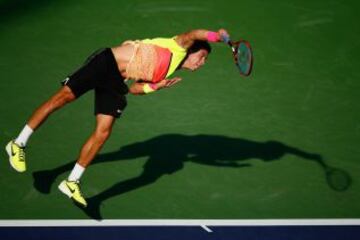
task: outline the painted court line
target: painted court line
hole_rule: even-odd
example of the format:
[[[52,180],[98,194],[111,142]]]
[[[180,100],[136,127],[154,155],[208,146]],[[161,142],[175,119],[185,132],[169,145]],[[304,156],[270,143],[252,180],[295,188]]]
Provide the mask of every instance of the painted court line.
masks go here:
[[[171,219],[155,220],[144,220],[140,219],[138,220],[134,219],[128,220],[104,220],[100,221],[92,220],[47,220],[0,220],[0,227],[47,227],[60,226],[64,227],[69,226],[100,226],[98,227],[105,226],[199,226],[207,231],[212,229],[208,227],[215,226],[320,226],[343,225],[360,225],[360,219],[269,219],[265,220],[261,219],[243,220],[214,220],[210,219],[198,220],[175,220]]]
[[[206,231],[210,233],[213,232],[212,230],[205,225],[201,225],[202,228]]]

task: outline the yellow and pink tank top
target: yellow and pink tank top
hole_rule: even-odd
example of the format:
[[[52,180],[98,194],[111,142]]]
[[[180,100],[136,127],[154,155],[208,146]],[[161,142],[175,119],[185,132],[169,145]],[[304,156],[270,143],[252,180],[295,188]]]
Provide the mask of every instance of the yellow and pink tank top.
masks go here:
[[[123,44],[133,44],[135,47],[134,53],[130,60],[126,70],[128,79],[132,79],[136,81],[140,80],[152,82],[156,83],[168,77],[175,72],[175,71],[186,56],[187,52],[185,48],[179,46],[175,40],[175,37],[171,38],[162,38],[146,39],[139,41],[128,41]]]

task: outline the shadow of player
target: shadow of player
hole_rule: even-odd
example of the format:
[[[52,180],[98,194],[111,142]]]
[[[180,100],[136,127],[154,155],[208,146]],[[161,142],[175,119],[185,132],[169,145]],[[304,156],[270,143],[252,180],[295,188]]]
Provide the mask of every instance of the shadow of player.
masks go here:
[[[168,134],[155,137],[145,141],[135,143],[125,146],[114,152],[101,154],[96,158],[92,164],[148,157],[143,167],[143,171],[139,176],[117,183],[105,190],[87,199],[88,203],[88,207],[82,210],[93,219],[101,219],[100,208],[101,203],[110,198],[145,186],[154,183],[162,176],[166,174],[172,174],[184,168],[184,163],[189,161],[196,163],[210,166],[239,168],[252,166],[249,162],[244,162],[245,160],[254,159],[259,159],[265,161],[270,161],[279,159],[286,154],[291,154],[305,159],[312,160],[316,162],[325,169],[326,165],[319,154],[308,153],[299,149],[289,146],[277,141],[258,142],[239,138],[211,135],[195,135],[191,136],[178,134]],[[43,193],[49,193],[53,183],[59,175],[72,169],[74,165],[73,161],[54,169],[36,172],[33,173],[35,189]]]

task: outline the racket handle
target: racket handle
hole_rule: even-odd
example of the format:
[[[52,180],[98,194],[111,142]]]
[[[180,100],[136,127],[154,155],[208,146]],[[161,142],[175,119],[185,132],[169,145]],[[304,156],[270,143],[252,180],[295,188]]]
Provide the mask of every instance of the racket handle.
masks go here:
[[[230,37],[227,35],[221,35],[221,37],[224,43],[229,44],[230,42]]]

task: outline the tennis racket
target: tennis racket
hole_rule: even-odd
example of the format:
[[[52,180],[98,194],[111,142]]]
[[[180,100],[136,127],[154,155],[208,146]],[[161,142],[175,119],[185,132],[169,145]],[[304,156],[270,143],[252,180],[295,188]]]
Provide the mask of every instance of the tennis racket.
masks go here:
[[[224,35],[222,35],[223,42],[230,46],[232,50],[233,57],[236,65],[239,71],[242,76],[248,76],[251,74],[253,63],[253,55],[251,46],[249,42],[244,40],[240,40],[236,42],[232,42],[229,37],[230,36]]]

